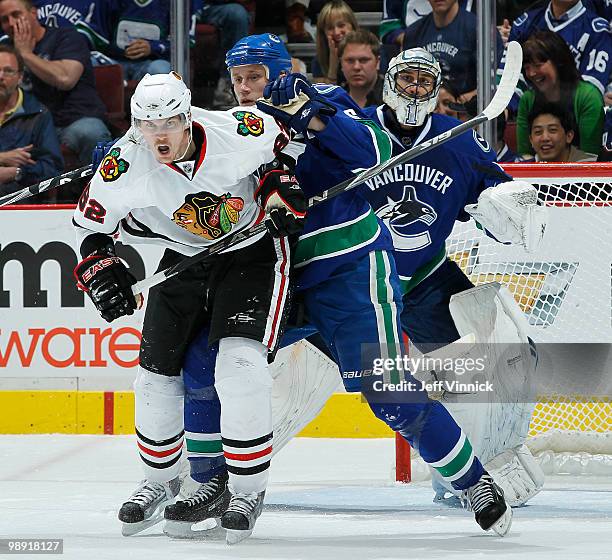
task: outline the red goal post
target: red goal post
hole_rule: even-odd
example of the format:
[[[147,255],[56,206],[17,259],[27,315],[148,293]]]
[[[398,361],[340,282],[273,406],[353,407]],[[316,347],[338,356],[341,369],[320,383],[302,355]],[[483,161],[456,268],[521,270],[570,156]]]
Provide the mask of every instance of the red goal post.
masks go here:
[[[503,165],[505,171],[514,178],[530,182],[538,188],[539,198],[549,209],[549,223],[542,247],[534,254],[527,254],[521,248],[502,245],[490,240],[470,222],[457,224],[447,242],[447,255],[458,263],[474,284],[497,281],[507,286],[526,315],[530,326],[530,336],[537,342],[591,342],[612,343],[612,163],[522,163]],[[599,470],[605,463],[609,468],[612,454],[612,403],[609,399],[591,395],[586,387],[583,395],[541,395],[532,417],[527,445],[548,467],[548,472],[590,472],[589,462]],[[410,452],[403,438],[396,437],[396,481],[410,481]]]

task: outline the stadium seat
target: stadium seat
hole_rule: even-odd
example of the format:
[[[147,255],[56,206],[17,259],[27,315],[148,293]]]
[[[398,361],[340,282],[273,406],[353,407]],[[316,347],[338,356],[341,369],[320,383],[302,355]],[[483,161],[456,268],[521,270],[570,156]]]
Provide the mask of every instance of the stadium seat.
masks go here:
[[[126,117],[125,109],[124,86],[123,70],[120,64],[113,64],[109,65],[94,66],[94,72],[96,84],[96,88],[106,108],[106,118],[112,129],[113,134],[124,134],[129,127],[129,121]]]

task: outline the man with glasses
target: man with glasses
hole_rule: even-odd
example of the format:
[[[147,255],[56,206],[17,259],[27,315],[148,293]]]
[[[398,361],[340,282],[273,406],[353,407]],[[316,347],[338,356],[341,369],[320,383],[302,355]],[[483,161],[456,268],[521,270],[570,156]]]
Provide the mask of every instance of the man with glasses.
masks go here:
[[[23,73],[24,61],[14,48],[7,45],[0,45],[0,194],[6,195],[23,187],[57,175],[62,172],[63,162],[59,145],[51,115],[31,93],[22,90],[19,86]]]
[[[98,141],[107,141],[111,139],[111,135],[104,121],[105,108],[96,90],[89,50],[85,38],[72,28],[52,28],[43,26],[37,19],[37,11],[30,0],[0,0],[0,24],[9,41],[23,58],[33,93],[47,105],[53,117],[60,141],[77,154],[82,165],[89,164],[92,151]]]

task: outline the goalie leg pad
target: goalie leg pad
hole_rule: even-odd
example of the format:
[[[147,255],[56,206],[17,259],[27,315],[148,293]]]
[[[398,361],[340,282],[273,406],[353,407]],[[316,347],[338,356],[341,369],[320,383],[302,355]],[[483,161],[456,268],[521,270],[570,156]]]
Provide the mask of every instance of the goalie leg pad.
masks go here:
[[[518,507],[522,506],[542,489],[545,479],[544,472],[526,445],[521,445],[511,449],[507,449],[489,461],[485,466],[497,483],[502,489],[507,502],[512,507]]]
[[[472,401],[457,396],[447,403],[450,411],[471,437],[476,451],[485,463],[506,449],[522,445],[525,440],[535,400],[529,391],[535,367],[535,359],[526,334],[527,328],[526,319],[510,293],[497,282],[479,286],[451,297],[450,310],[460,334],[474,333],[477,343],[476,358],[487,356],[486,373],[493,387],[492,393],[475,395]]]
[[[138,448],[146,479],[157,482],[168,482],[177,477],[180,471],[180,460],[182,453],[184,435],[183,422],[183,410],[184,388],[181,376],[169,376],[153,373],[140,366],[134,384],[135,400],[135,422]]]
[[[272,413],[274,424],[274,437],[273,456],[281,449],[319,413],[333,392],[340,389],[340,380],[338,367],[327,356],[310,344],[303,341],[279,351],[274,362],[270,367],[274,381],[272,389]]]

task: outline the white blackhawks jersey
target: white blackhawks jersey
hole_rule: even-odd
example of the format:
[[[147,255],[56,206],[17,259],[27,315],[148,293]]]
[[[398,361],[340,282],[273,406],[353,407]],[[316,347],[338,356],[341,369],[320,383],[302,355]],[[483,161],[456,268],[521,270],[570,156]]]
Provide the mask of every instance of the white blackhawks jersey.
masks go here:
[[[158,163],[149,147],[130,140],[130,131],[115,144],[97,169],[89,185],[83,193],[74,214],[79,246],[84,238],[94,232],[118,236],[126,243],[157,243],[186,255],[192,255],[226,235],[250,227],[260,216],[260,208],[253,197],[259,182],[253,174],[261,166],[274,160],[276,151],[281,150],[289,139],[273,118],[250,107],[239,107],[226,111],[209,111],[192,107],[194,141],[197,147],[192,161],[168,164]],[[241,243],[238,247],[253,243],[258,237]]]

